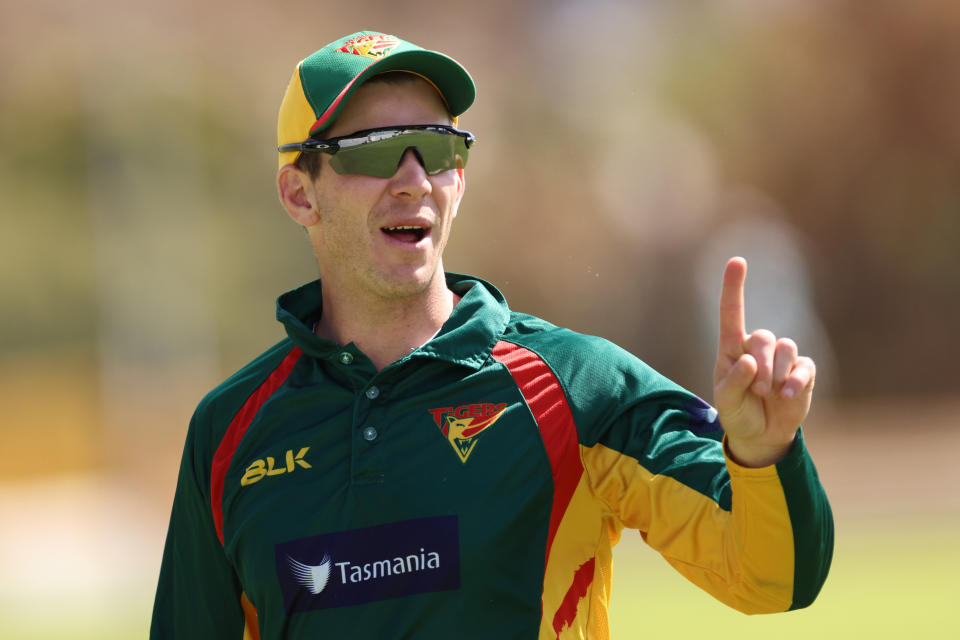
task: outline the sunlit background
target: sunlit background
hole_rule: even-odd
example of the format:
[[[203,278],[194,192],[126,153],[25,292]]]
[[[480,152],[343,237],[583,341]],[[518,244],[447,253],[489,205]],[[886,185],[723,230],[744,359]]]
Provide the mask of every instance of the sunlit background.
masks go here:
[[[596,0],[433,2],[187,2],[0,0],[0,538],[0,638],[145,638],[185,428],[196,402],[215,384],[283,336],[273,314],[275,296],[316,276],[309,246],[275,199],[275,117],[295,62],[331,40],[361,29],[378,29],[453,55],[473,73],[479,98],[460,123],[479,137],[467,175],[468,189],[444,262],[448,269],[483,276],[504,290],[513,308],[616,341],[673,378],[709,399],[720,275],[728,255],[748,258],[747,323],[791,336],[819,363],[818,398],[805,430],[836,512],[837,546],[831,577],[812,609],[780,616],[748,617],[727,610],[685,583],[633,533],[616,548],[612,615],[613,637],[960,638],[954,611],[960,555],[958,331],[960,320],[960,5],[953,0],[717,0],[707,3]]]

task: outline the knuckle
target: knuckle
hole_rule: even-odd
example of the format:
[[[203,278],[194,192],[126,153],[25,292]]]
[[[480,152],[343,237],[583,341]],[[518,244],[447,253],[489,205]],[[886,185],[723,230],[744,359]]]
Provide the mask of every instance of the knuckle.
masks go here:
[[[772,345],[776,343],[776,336],[772,331],[765,329],[757,329],[750,335],[758,344],[768,345]]]
[[[775,336],[771,332],[764,330],[757,330],[751,334],[747,340],[747,350],[754,354],[770,353],[774,351],[776,342]]]
[[[798,348],[796,343],[793,339],[784,337],[777,340],[777,348],[782,351],[787,353],[791,353],[795,354],[798,353]]]

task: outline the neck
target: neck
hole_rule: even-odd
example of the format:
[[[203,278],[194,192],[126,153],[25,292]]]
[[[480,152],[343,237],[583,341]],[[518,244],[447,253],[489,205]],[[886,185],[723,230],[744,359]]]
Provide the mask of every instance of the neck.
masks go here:
[[[345,345],[352,342],[372,361],[378,371],[405,356],[428,341],[442,327],[460,298],[447,288],[441,271],[438,278],[438,284],[429,286],[424,292],[413,296],[400,298],[383,298],[372,296],[364,300],[353,292],[346,293],[335,287],[328,288],[325,280],[323,289],[323,312],[315,330],[318,336]]]

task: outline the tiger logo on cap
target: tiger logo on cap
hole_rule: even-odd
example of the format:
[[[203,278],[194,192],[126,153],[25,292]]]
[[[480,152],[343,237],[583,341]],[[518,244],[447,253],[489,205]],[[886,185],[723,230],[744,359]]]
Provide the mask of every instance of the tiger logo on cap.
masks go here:
[[[365,57],[373,59],[379,59],[385,57],[391,53],[400,43],[396,37],[384,34],[368,34],[355,37],[346,41],[342,47],[336,49],[336,51]]]

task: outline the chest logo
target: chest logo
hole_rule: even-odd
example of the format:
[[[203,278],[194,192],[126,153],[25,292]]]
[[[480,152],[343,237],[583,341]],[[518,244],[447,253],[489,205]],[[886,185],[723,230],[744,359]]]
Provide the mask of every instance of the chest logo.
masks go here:
[[[311,469],[312,465],[304,459],[310,447],[302,447],[296,454],[291,450],[287,450],[282,461],[278,464],[274,457],[268,456],[264,459],[257,459],[247,467],[240,482],[242,487],[255,483],[268,476],[274,476],[293,472],[298,468]]]
[[[442,434],[452,447],[462,462],[465,463],[475,447],[480,436],[500,418],[506,408],[506,404],[477,403],[451,407],[442,407],[429,410]]]

